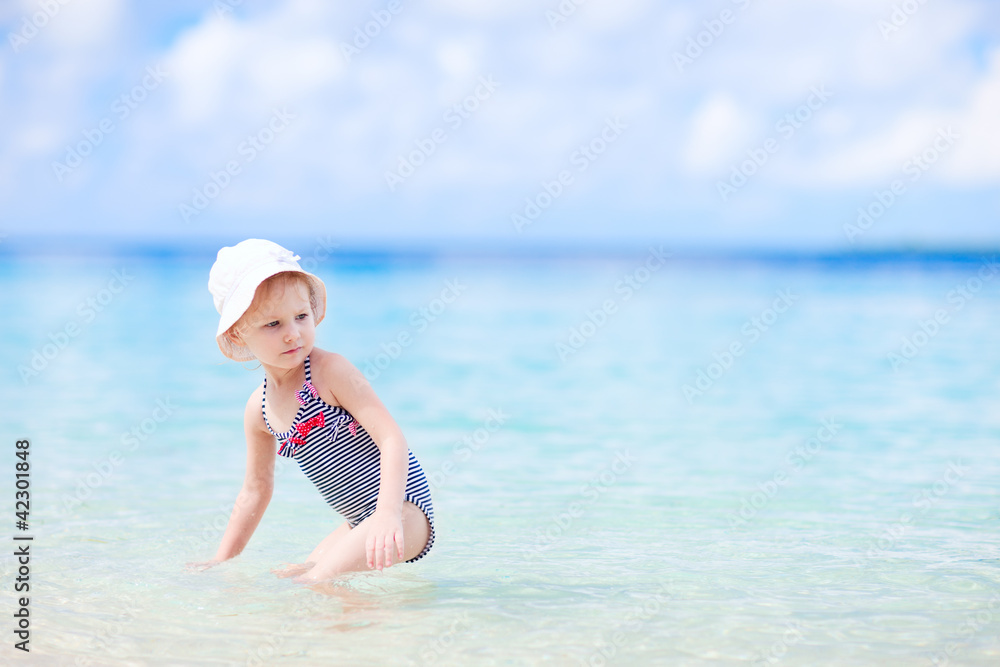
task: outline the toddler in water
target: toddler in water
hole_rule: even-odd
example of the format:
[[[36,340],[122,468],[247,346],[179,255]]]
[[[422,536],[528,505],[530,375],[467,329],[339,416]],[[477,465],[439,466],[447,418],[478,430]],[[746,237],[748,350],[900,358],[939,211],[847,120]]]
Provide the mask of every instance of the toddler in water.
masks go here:
[[[397,562],[420,560],[434,542],[434,517],[428,482],[400,429],[361,372],[343,356],[314,347],[315,327],[325,318],[327,289],[319,278],[300,269],[297,255],[268,240],[250,239],[220,250],[210,273],[209,288],[221,317],[216,339],[223,354],[236,361],[258,359],[265,372],[264,380],[247,401],[244,417],[248,470],[215,558],[206,567],[239,555],[250,539],[271,499],[276,455],[295,459],[331,507],[347,519],[316,546],[304,563],[278,572],[283,576],[299,575],[297,581],[317,582],[351,571],[388,567]]]

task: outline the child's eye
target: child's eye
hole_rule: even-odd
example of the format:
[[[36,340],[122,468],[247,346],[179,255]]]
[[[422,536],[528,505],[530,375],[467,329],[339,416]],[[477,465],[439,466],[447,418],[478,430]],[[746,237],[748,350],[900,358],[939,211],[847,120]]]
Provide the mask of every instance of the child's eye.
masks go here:
[[[265,327],[273,328],[274,327],[278,325],[280,323],[277,321],[273,321],[266,324],[265,323]]]
[[[300,320],[304,319],[308,317],[308,313],[302,313],[296,316],[296,318]]]

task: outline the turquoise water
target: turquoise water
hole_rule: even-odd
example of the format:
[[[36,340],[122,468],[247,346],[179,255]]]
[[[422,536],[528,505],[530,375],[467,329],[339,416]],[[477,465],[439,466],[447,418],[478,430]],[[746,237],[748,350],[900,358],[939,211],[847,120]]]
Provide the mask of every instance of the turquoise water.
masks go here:
[[[669,260],[662,268],[641,253],[632,258],[563,260],[440,259],[387,263],[348,256],[311,265],[329,286],[329,309],[316,343],[346,356],[366,371],[433,481],[438,542],[421,562],[345,579],[336,596],[326,598],[269,573],[272,566],[300,560],[340,522],[297,468],[279,468],[272,504],[243,555],[214,569],[192,574],[184,564],[213,556],[244,472],[242,406],[262,375],[222,358],[212,341],[217,318],[205,285],[212,257],[2,258],[0,290],[3,313],[3,452],[13,472],[15,438],[31,438],[31,531],[31,543],[31,664],[82,665],[182,664],[554,664],[997,665],[1000,658],[1000,400],[1000,275],[975,262],[865,264]],[[15,561],[4,557],[3,661],[25,657],[12,649]],[[7,474],[6,507],[13,511],[13,475]]]

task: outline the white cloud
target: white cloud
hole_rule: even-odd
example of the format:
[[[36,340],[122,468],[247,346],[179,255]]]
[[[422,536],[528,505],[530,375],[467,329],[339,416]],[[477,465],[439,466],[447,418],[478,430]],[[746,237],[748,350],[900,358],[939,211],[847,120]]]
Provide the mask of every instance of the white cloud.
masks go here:
[[[245,62],[253,74],[251,79],[263,98],[269,98],[275,101],[303,96],[319,92],[344,72],[344,60],[333,40],[314,37],[268,41],[261,38]]]
[[[861,185],[886,185],[889,180],[900,176],[904,162],[915,154],[922,152],[934,139],[937,128],[941,126],[941,120],[928,112],[907,112],[900,115],[887,127],[881,128],[870,135],[854,139],[842,148],[835,148],[805,156],[799,156],[786,166],[782,173],[789,182],[804,186],[831,189]]]
[[[173,206],[233,157],[239,142],[262,126],[274,107],[287,107],[297,116],[292,126],[233,183],[207,213],[231,220],[244,213],[286,212],[291,205],[320,219],[330,210],[366,205],[376,219],[384,207],[419,201],[445,210],[457,200],[491,202],[515,192],[513,203],[566,166],[573,151],[599,131],[605,117],[619,115],[631,125],[624,136],[564,201],[595,210],[625,205],[648,212],[715,211],[714,184],[770,136],[777,136],[774,122],[806,101],[811,86],[825,85],[835,96],[790,139],[739,196],[758,206],[724,209],[732,221],[794,213],[770,208],[777,202],[889,183],[906,159],[929,146],[938,127],[952,123],[963,138],[929,177],[949,185],[988,186],[1000,183],[1000,139],[994,129],[1000,113],[1000,56],[994,54],[984,72],[969,52],[984,35],[995,38],[984,1],[928,2],[901,30],[884,40],[875,24],[898,0],[758,0],[742,11],[737,4],[653,3],[648,0],[589,0],[553,31],[544,18],[561,0],[409,3],[348,63],[339,48],[389,3],[355,6],[312,0],[245,4],[222,19],[205,3],[201,20],[175,34],[126,23],[145,20],[142,2],[123,14],[121,0],[73,0],[60,26],[18,55],[0,53],[0,109],[8,128],[0,143],[0,172],[17,180],[1,185],[0,204],[35,211],[18,193],[27,190],[60,202],[46,171],[68,142],[108,113],[111,99],[134,84],[146,64],[163,63],[170,77],[80,169],[78,201],[121,206],[123,218],[152,217]],[[495,77],[501,85],[395,193],[388,193],[383,174],[439,125],[446,109],[472,92],[480,75]],[[738,16],[682,74],[671,57],[725,7]],[[156,35],[166,47],[144,45],[125,34]],[[680,184],[666,195],[663,183]]]
[[[898,177],[905,161],[929,148],[939,128],[952,124],[977,137],[975,141],[960,142],[927,178],[980,184],[997,183],[997,133],[992,131],[997,119],[996,66],[985,76],[976,70],[968,51],[970,37],[988,25],[984,3],[959,2],[927,4],[885,39],[878,29],[878,21],[891,15],[895,2],[863,3],[852,0],[808,4],[779,0],[752,5],[689,67],[681,83],[697,89],[709,84],[739,99],[745,112],[753,111],[773,123],[806,100],[810,86],[823,85],[834,94],[791,138],[781,140],[779,153],[754,181],[774,187],[792,187],[826,191],[863,186],[881,186]],[[689,148],[683,153],[684,165],[696,173],[712,170],[711,149],[702,161],[695,160],[697,153]],[[714,112],[723,127],[727,114],[722,106]],[[703,127],[710,127],[708,109],[701,107]],[[723,155],[726,147],[720,144],[714,154]]]
[[[239,107],[257,108],[292,102],[317,92],[343,73],[345,62],[338,45],[332,38],[301,34],[293,29],[294,23],[287,16],[253,18],[246,22],[212,16],[179,38],[164,61],[176,95],[178,117],[184,124],[203,124],[225,118],[240,117]],[[284,7],[283,11],[309,10],[311,6],[295,3]],[[316,19],[315,15],[298,16],[303,24]]]
[[[465,0],[431,0],[428,5],[442,14],[476,20],[485,21],[523,16],[529,12],[537,13],[540,22],[547,7],[530,0],[479,0],[472,2]],[[551,1],[553,5],[557,4],[558,0],[546,0]],[[407,3],[403,0],[404,8]]]
[[[115,38],[120,30],[124,4],[123,0],[89,0],[85,2],[71,1],[64,4],[57,0],[53,3],[59,10],[44,29],[44,39],[51,39],[59,50],[68,51],[97,46]],[[35,11],[40,7],[36,4]]]
[[[5,44],[0,60],[0,116],[4,117],[7,132],[0,139],[0,163],[6,162],[8,167],[0,169],[15,175],[10,192],[24,191],[27,176],[22,166],[29,160],[62,157],[61,153],[67,142],[80,138],[79,134],[107,114],[111,100],[94,94],[94,87],[100,82],[114,49],[115,39],[122,28],[123,4],[121,0],[95,0],[91,2],[52,2],[45,8],[33,0],[6,5],[4,14],[11,16],[10,33],[23,36],[25,25],[32,26],[27,41],[18,43],[16,50],[8,43],[9,35],[3,32]],[[49,176],[49,159],[40,173]],[[100,100],[97,108],[93,108],[93,100]]]
[[[987,73],[973,88],[966,107],[954,116],[954,127],[961,137],[956,143],[953,154],[943,166],[942,171],[944,177],[951,182],[965,185],[1000,184],[1000,48],[992,52]]]
[[[482,60],[483,47],[482,40],[470,36],[463,39],[449,39],[438,45],[435,49],[436,62],[452,79],[467,78],[482,72]]]
[[[740,108],[729,94],[716,92],[704,101],[694,112],[682,156],[683,165],[691,171],[702,174],[723,171],[741,150],[750,138],[753,123],[748,119],[746,110]]]
[[[178,119],[184,124],[200,123],[218,116],[231,84],[229,79],[240,62],[240,57],[245,48],[248,38],[232,20],[210,19],[180,37],[171,53],[165,58],[164,66],[171,79],[172,86],[176,92]]]
[[[626,27],[634,26],[636,22],[644,20],[649,14],[650,0],[587,0],[580,5],[580,21],[588,26],[592,30],[606,31],[611,30],[619,30]],[[571,0],[564,0],[559,6],[576,4]],[[557,7],[555,2],[552,7]]]
[[[974,187],[1000,183],[1000,48],[991,54],[988,70],[970,84],[959,99],[892,109],[894,113],[871,127],[858,131],[844,109],[820,110],[816,124],[820,129],[834,127],[820,148],[808,153],[799,152],[781,168],[779,181],[824,190],[863,185],[881,186],[902,175],[904,164],[926,154],[931,157],[938,152],[933,165],[921,177],[964,187]],[[939,152],[934,146],[940,131],[959,135],[954,144]],[[842,128],[855,129],[854,134],[843,134]]]

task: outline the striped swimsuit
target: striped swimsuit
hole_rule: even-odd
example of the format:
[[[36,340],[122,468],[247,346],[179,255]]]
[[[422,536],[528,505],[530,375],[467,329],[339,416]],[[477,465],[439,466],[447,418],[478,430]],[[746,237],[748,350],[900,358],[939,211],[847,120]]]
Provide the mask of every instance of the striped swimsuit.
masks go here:
[[[306,476],[314,483],[329,505],[346,519],[353,528],[375,511],[380,481],[380,450],[363,426],[343,406],[332,406],[321,399],[311,381],[310,361],[307,356],[304,363],[306,381],[296,395],[301,405],[290,428],[285,433],[275,433],[266,418],[266,376],[263,385],[262,412],[267,429],[280,441],[278,455],[296,459]],[[424,512],[430,525],[430,534],[425,548],[407,563],[418,560],[429,551],[434,541],[434,515],[428,482],[420,465],[412,452],[408,450],[408,472],[403,499],[410,501]]]

